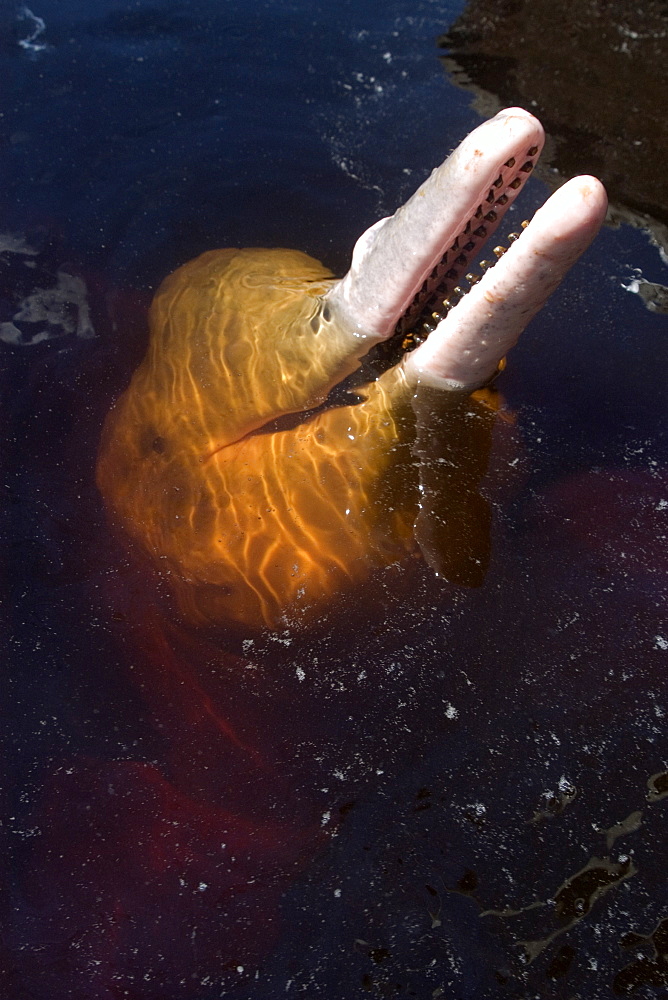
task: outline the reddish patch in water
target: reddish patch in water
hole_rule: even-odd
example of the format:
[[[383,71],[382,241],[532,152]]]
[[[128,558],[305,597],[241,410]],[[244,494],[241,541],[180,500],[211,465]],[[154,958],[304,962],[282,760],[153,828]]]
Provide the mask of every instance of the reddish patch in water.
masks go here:
[[[73,758],[42,779],[43,792],[31,818],[34,833],[22,843],[17,854],[17,895],[8,984],[12,995],[39,998],[78,997],[93,1000],[122,997],[156,1000],[219,994],[223,984],[242,982],[274,945],[280,932],[279,902],[281,894],[323,841],[313,804],[300,805],[288,778],[272,764],[282,733],[272,725],[272,712],[251,708],[252,698],[232,678],[245,667],[242,661],[161,620],[154,608],[138,605],[137,651],[129,671],[145,698],[151,727],[164,734],[165,752],[159,761]]]

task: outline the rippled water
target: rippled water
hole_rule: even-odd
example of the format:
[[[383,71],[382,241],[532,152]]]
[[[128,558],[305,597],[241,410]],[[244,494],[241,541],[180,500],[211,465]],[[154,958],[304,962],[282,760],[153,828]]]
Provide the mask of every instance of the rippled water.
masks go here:
[[[188,632],[175,621],[107,527],[92,476],[102,419],[144,353],[146,307],[161,277],[199,252],[218,246],[295,246],[343,272],[358,233],[397,205],[479,119],[439,66],[435,40],[461,10],[455,3],[223,4],[51,3],[4,13],[0,230],[3,543],[0,571],[6,689],[3,819],[2,986],[11,998],[137,998],[417,996],[458,998],[655,996],[666,987],[666,584],[666,320],[624,287],[634,276],[665,284],[665,265],[644,231],[608,227],[518,346],[499,384],[515,422],[498,422],[485,490],[494,511],[492,561],[483,587],[469,591],[442,584],[418,561],[376,579],[368,602],[349,599],[304,633],[298,625],[266,633]],[[529,215],[547,191],[533,178],[514,217]]]

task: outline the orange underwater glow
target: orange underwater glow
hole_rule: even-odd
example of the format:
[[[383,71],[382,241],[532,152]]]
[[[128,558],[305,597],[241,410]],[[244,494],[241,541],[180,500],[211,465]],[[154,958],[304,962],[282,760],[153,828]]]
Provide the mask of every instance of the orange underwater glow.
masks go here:
[[[323,403],[332,387],[358,368],[363,345],[357,353],[323,307],[322,296],[334,281],[330,272],[306,254],[287,250],[225,250],[207,252],[166,278],[151,306],[149,350],[127,390],[106,419],[96,477],[112,520],[150,557],[169,581],[184,619],[194,624],[233,623],[245,628],[278,627],[289,621],[308,621],[334,598],[419,549],[437,572],[461,583],[480,583],[486,566],[488,514],[476,488],[486,466],[494,408],[470,396],[409,388],[400,365],[353,391],[350,403],[303,413]]]

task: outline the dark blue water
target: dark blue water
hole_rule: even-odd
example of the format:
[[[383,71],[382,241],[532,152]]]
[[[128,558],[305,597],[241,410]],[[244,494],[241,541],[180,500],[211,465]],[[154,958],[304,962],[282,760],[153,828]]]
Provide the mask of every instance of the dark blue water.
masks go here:
[[[188,635],[163,617],[107,526],[92,476],[103,417],[144,353],[146,307],[161,277],[199,252],[219,246],[294,246],[342,272],[359,232],[397,206],[480,118],[443,74],[434,41],[462,9],[459,3],[114,3],[68,3],[5,8],[1,16],[2,103],[0,173],[0,368],[3,490],[0,592],[3,602],[3,885],[0,995],[16,1000],[328,997],[556,998],[664,995],[666,872],[667,553],[666,322],[622,287],[634,269],[659,282],[666,267],[642,230],[607,229],[518,345],[500,385],[516,420],[498,427],[485,490],[494,510],[492,563],[484,586],[474,592],[443,586],[421,564],[406,570],[410,586],[383,585],[372,616],[331,614],[314,634]],[[533,179],[517,213],[528,216],[547,192]]]

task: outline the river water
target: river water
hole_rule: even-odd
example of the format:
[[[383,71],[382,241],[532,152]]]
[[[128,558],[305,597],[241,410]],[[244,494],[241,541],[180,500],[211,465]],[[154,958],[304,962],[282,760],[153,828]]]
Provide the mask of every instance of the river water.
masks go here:
[[[339,604],[306,631],[295,622],[276,632],[189,631],[170,615],[108,527],[93,477],[102,419],[145,352],[147,303],[167,272],[206,249],[225,246],[288,246],[305,250],[341,274],[358,234],[397,206],[481,118],[440,64],[436,41],[464,8],[457,2],[145,2],[44,0],[1,14],[3,86],[0,165],[0,384],[4,425],[1,585],[3,613],[2,994],[15,1000],[328,997],[559,998],[656,997],[667,989],[666,849],[668,624],[665,617],[667,556],[666,319],[628,290],[634,278],[665,283],[665,264],[644,228],[608,226],[513,351],[500,383],[509,419],[497,421],[484,493],[493,511],[491,562],[483,587],[469,590],[442,583],[419,561],[374,581],[372,599]],[[514,219],[529,216],[547,195],[546,180],[531,178]]]

